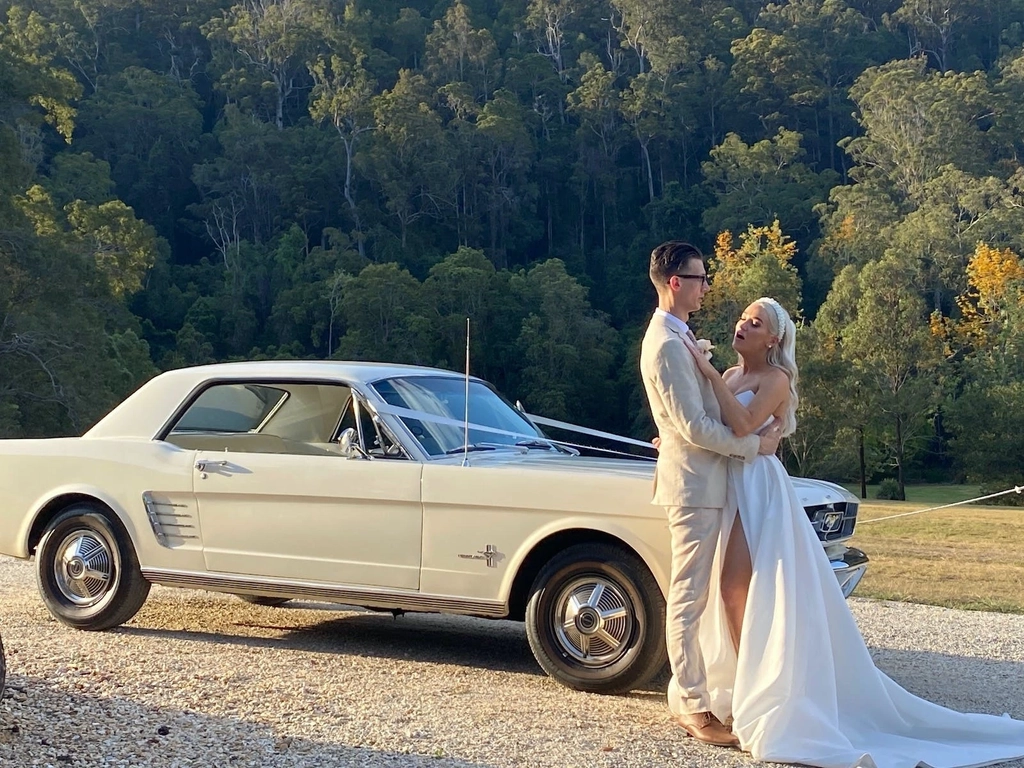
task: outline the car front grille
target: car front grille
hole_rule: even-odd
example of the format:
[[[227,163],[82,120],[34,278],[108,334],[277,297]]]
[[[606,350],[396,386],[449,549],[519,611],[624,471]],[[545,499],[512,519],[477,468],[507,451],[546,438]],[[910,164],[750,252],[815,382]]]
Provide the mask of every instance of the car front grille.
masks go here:
[[[859,504],[855,502],[836,502],[827,504],[806,506],[805,510],[819,539],[823,541],[832,541],[846,538],[852,535],[855,527]]]

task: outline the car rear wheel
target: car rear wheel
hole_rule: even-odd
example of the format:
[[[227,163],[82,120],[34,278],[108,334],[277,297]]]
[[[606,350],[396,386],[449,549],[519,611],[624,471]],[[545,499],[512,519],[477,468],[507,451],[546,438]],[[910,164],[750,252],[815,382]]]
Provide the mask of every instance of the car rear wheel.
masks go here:
[[[564,550],[545,565],[535,579],[526,610],[526,629],[531,648],[540,665],[550,675],[567,686],[578,690],[608,694],[622,693],[643,685],[663,667],[667,659],[665,647],[665,603],[656,581],[643,562],[633,554],[615,546],[603,544],[579,544]]]
[[[258,595],[238,594],[237,597],[246,602],[251,604],[263,606],[274,607],[282,605],[290,601],[290,598]]]
[[[131,619],[144,604],[151,586],[143,577],[134,548],[125,530],[112,514],[104,508],[94,504],[76,504],[59,513],[47,528],[36,551],[36,571],[37,583],[44,603],[53,616],[66,625],[83,630],[102,630],[117,626]]]

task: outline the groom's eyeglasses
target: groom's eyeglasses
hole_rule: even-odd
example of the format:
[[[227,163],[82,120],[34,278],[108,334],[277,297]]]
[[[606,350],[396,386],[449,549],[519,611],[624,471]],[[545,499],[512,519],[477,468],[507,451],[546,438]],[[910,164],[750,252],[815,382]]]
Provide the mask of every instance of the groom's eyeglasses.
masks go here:
[[[699,275],[683,274],[676,274],[675,276],[681,279],[694,280],[700,280],[705,284],[710,287],[711,285],[711,278],[706,274]]]

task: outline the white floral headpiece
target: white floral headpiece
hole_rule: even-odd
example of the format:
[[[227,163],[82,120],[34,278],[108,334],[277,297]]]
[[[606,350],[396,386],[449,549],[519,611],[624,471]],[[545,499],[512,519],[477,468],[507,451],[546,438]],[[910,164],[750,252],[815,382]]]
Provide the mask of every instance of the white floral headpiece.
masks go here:
[[[769,307],[774,311],[776,321],[776,325],[778,329],[778,338],[781,343],[786,330],[786,322],[787,314],[785,310],[774,298],[768,297],[761,297],[754,302]]]

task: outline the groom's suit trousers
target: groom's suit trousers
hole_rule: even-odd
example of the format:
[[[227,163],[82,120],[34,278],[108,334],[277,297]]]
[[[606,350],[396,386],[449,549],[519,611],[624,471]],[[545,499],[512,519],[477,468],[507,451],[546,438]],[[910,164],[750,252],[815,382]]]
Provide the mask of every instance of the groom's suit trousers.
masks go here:
[[[667,648],[672,674],[668,692],[669,709],[676,715],[710,711],[711,705],[706,683],[705,665],[698,637],[697,624],[708,603],[712,567],[723,518],[723,508],[683,507],[666,507],[671,537],[672,562],[667,602],[666,630]]]

